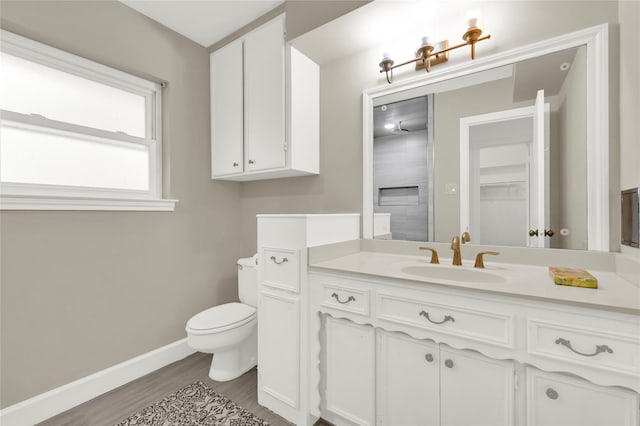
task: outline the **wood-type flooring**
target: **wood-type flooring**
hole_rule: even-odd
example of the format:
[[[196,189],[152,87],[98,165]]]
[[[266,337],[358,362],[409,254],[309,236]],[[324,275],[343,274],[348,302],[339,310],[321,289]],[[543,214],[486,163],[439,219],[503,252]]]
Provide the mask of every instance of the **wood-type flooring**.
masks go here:
[[[90,426],[113,425],[144,408],[160,400],[187,385],[197,381],[201,381],[228,398],[274,426],[280,426],[291,425],[286,420],[267,409],[257,404],[257,372],[255,368],[234,380],[226,382],[218,382],[211,380],[208,376],[212,354],[196,353],[184,359],[169,365],[64,412],[41,423],[38,425],[51,426],[71,425],[76,426]],[[316,425],[327,425],[324,421],[319,421]]]

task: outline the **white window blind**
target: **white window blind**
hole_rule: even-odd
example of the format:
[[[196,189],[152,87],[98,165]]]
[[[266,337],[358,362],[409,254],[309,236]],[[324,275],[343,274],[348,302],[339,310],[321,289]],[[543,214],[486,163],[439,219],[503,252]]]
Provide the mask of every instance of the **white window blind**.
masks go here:
[[[35,209],[68,209],[173,210],[173,202],[162,203],[161,184],[161,84],[142,79],[2,30],[0,50],[0,188],[3,209],[29,208],[27,200],[39,199],[33,203]],[[71,204],[69,197],[82,202]],[[112,200],[113,208],[104,200]]]

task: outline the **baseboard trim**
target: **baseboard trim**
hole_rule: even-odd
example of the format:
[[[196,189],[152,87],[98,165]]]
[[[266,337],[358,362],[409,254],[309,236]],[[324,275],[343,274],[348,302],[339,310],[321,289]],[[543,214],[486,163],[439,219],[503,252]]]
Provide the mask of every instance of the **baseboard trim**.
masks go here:
[[[185,338],[165,346],[146,353],[113,366],[54,389],[0,410],[0,424],[8,426],[17,425],[33,425],[56,415],[158,369],[193,354],[196,351],[188,347],[186,338]]]

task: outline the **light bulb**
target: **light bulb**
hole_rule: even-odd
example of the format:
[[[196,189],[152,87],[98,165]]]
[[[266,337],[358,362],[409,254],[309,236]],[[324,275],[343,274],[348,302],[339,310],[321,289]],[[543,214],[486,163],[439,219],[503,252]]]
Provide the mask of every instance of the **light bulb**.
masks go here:
[[[390,130],[394,129],[396,127],[395,124],[391,123],[387,123],[384,125],[385,129]]]
[[[468,28],[475,27],[480,27],[481,15],[480,11],[477,9],[473,9],[475,10],[470,10],[465,16],[465,20],[467,24]]]
[[[430,37],[426,35],[421,37],[421,46],[428,45],[426,44],[431,44],[431,37]]]

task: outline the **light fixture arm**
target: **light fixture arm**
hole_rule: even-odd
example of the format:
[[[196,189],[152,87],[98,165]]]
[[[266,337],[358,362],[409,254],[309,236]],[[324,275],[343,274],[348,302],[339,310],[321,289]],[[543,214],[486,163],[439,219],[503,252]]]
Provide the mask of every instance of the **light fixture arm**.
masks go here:
[[[469,45],[471,46],[471,60],[475,59],[475,46],[478,42],[489,39],[491,35],[482,36],[482,31],[479,27],[471,26],[464,34],[462,38],[466,42],[453,46],[449,47],[446,40],[438,44],[446,47],[436,51],[434,44],[423,44],[416,52],[416,58],[402,63],[396,64],[389,57],[385,57],[379,65],[380,69],[380,73],[385,72],[387,81],[390,85],[393,78],[393,69],[420,61],[424,61],[424,68],[428,73],[431,69],[431,66],[448,60],[447,52]],[[420,65],[416,65],[417,70]]]

